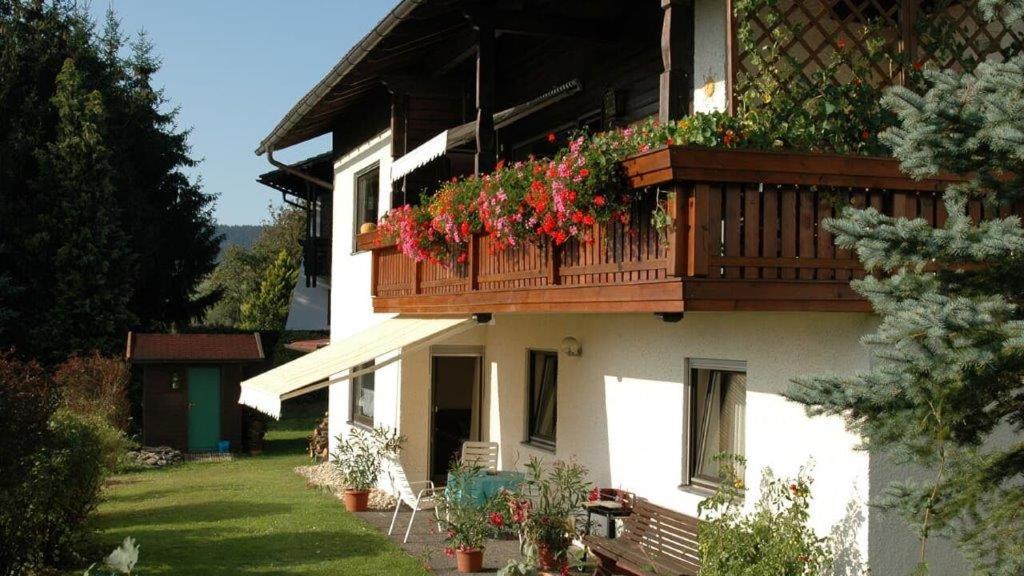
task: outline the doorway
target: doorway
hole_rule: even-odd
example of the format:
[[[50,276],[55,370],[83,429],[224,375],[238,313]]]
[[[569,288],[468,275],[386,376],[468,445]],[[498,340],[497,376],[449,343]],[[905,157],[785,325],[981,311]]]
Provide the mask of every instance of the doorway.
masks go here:
[[[220,385],[221,373],[219,367],[190,367],[187,371],[188,403],[188,452],[211,452],[217,450],[220,434],[221,389]]]
[[[458,353],[453,352],[445,353],[433,352],[431,360],[431,439],[430,478],[436,483],[445,483],[451,461],[459,456],[463,442],[480,439],[480,385],[483,354],[475,349]]]

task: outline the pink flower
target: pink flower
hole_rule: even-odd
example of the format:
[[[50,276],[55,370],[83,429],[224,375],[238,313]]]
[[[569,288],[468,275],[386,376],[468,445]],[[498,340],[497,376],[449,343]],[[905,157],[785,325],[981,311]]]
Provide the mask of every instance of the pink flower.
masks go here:
[[[454,549],[450,547],[446,547],[444,550],[445,555],[450,558],[455,556],[455,551]]]

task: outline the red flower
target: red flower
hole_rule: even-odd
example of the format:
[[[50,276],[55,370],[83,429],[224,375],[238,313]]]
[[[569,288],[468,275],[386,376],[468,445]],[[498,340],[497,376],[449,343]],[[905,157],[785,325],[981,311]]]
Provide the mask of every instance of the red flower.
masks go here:
[[[923,66],[923,63],[919,61],[913,63],[913,68],[917,71],[921,71]]]
[[[547,141],[550,143],[555,143],[557,140],[557,136],[553,133],[549,133],[547,136]]]
[[[732,145],[735,142],[736,138],[734,131],[731,129],[726,130],[723,136],[723,144],[728,147]]]
[[[541,225],[541,228],[544,233],[550,234],[554,230],[556,226],[556,222],[552,215],[549,212],[545,217]]]
[[[796,494],[798,491],[798,486],[794,483],[795,484],[790,484],[789,489],[793,494]]]
[[[586,168],[582,168],[579,172],[580,177],[585,178],[589,176],[589,170]]]
[[[846,42],[845,38],[840,38],[836,41],[836,45],[839,50],[845,50],[846,46]]]
[[[595,221],[595,217],[589,214],[585,214],[587,215],[584,215],[582,221],[584,225],[590,226],[594,225]]]
[[[455,556],[455,551],[454,549],[450,547],[446,547],[444,550],[445,555],[450,558]]]
[[[559,230],[551,233],[552,237],[555,241],[556,245],[561,245],[566,241],[567,237],[565,232]]]
[[[563,576],[568,576],[570,573],[570,566],[567,564],[563,564],[560,570],[560,575]]]
[[[457,263],[464,263],[466,262],[468,257],[466,252],[463,252],[458,255],[457,260],[456,258]]]
[[[504,524],[504,520],[501,514],[497,512],[491,512],[489,516],[490,523],[496,527],[500,527]]]
[[[495,167],[495,171],[501,170],[504,168],[505,164],[505,160],[503,159],[499,159],[496,164]]]
[[[604,196],[600,195],[596,195],[593,197],[593,201],[596,206],[601,207],[605,205],[606,203]]]
[[[468,221],[464,221],[461,223],[460,230],[462,236],[467,237],[470,235],[471,230],[470,225]]]
[[[674,138],[670,137],[668,137],[666,141],[667,146],[671,146],[675,145],[675,141]]]
[[[871,135],[869,131],[867,129],[863,129],[861,133],[861,139],[865,141],[869,139]]]
[[[577,211],[578,212],[573,212],[571,216],[571,220],[575,223],[580,223],[583,219],[584,217],[582,213]]]
[[[594,502],[600,500],[600,490],[595,487],[589,492],[588,497],[588,501]]]

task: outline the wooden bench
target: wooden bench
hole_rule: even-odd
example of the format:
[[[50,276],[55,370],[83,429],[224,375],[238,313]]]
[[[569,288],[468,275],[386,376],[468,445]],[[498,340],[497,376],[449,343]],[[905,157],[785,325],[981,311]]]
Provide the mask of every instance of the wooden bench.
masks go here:
[[[594,576],[609,576],[623,574],[638,576],[697,576],[700,566],[697,541],[698,519],[660,507],[640,498],[635,498],[632,515],[624,518],[624,533],[616,539],[588,536],[584,536],[584,542],[599,561]]]

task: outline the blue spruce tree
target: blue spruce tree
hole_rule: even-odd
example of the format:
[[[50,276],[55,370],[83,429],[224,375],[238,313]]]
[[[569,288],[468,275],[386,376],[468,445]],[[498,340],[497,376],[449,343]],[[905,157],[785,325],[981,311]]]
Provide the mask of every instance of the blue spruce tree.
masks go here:
[[[893,218],[871,208],[849,211],[827,224],[841,247],[854,249],[865,268],[876,273],[852,284],[870,301],[881,322],[876,331],[862,339],[876,359],[870,372],[853,375],[830,375],[798,379],[788,396],[807,405],[809,413],[839,415],[863,438],[865,447],[927,470],[926,481],[903,481],[889,486],[882,505],[896,510],[917,529],[921,543],[917,571],[925,574],[928,537],[937,533],[953,538],[979,574],[1018,575],[1024,573],[1024,324],[1024,231],[1017,216],[999,217],[1024,198],[1024,56],[1017,54],[1003,62],[982,62],[971,73],[925,70],[926,90],[922,95],[901,86],[890,90],[883,103],[898,114],[898,123],[882,136],[909,174],[921,178],[945,172],[961,175],[964,180],[945,189],[943,200],[949,216],[944,226],[934,228],[922,219]],[[1003,19],[1006,26],[1017,25],[1024,14],[1024,0],[978,2],[987,19]],[[968,202],[982,200],[987,216],[979,221],[968,216]]]

